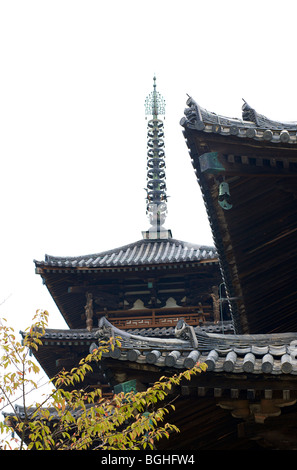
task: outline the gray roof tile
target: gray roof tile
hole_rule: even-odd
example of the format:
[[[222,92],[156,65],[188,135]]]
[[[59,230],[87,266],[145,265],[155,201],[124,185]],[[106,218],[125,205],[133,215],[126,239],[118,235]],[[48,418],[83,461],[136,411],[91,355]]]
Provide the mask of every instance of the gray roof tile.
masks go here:
[[[297,333],[270,334],[260,335],[240,335],[213,333],[195,327],[195,333],[198,340],[198,346],[194,348],[189,340],[180,339],[174,336],[173,329],[163,328],[157,332],[152,329],[123,331],[113,326],[106,318],[102,317],[99,324],[99,328],[91,331],[85,329],[75,330],[53,330],[47,329],[43,338],[44,344],[57,341],[64,342],[76,340],[97,344],[98,338],[111,337],[111,329],[115,335],[120,338],[121,347],[117,347],[116,353],[109,354],[111,358],[126,361],[135,361],[140,364],[151,363],[159,367],[170,364],[171,367],[182,369],[194,366],[193,358],[199,358],[199,362],[208,364],[208,372],[216,373],[225,371],[238,374],[242,373],[279,375],[284,374],[297,375]],[[137,354],[132,353],[137,350]]]
[[[243,106],[242,119],[226,117],[209,111],[201,107],[190,97],[187,102],[188,107],[185,111],[185,116],[181,119],[180,124],[185,127],[207,133],[213,133],[220,134],[224,136],[234,136],[241,138],[253,139],[259,141],[269,141],[277,144],[281,143],[290,145],[297,144],[297,122],[283,122],[271,120],[265,116],[258,113],[245,102]]]
[[[78,266],[81,267],[108,267],[135,266],[147,264],[152,265],[166,263],[194,262],[208,260],[217,262],[217,253],[214,247],[204,246],[194,244],[174,239],[165,240],[141,240],[131,244],[105,252],[75,257],[59,257],[46,255],[44,261],[35,261],[36,266],[53,267],[70,268]]]

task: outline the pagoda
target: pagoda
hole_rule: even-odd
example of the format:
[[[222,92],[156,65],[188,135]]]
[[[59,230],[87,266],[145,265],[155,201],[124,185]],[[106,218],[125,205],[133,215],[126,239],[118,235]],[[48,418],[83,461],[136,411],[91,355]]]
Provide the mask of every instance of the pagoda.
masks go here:
[[[158,449],[205,450],[222,450],[297,449],[297,396],[296,261],[297,206],[296,201],[297,175],[297,124],[274,121],[257,112],[244,101],[242,118],[230,118],[207,111],[192,98],[188,99],[184,115],[180,122],[198,183],[201,189],[211,227],[216,248],[196,245],[174,239],[170,230],[165,228],[167,205],[162,117],[165,103],[157,92],[155,79],[154,88],[146,102],[146,108],[153,119],[148,119],[147,188],[146,208],[150,225],[137,242],[103,253],[73,257],[46,256],[44,261],[35,261],[36,272],[40,275],[69,327],[65,330],[47,330],[43,339],[43,346],[34,354],[50,378],[63,367],[71,367],[103,340],[115,335],[121,338],[120,345],[105,356],[100,367],[88,377],[89,385],[101,388],[105,397],[132,380],[136,390],[143,390],[160,378],[193,367],[198,361],[207,364],[207,370],[171,391],[176,406],[167,419],[181,431],[158,443]]]
[[[173,239],[171,230],[165,228],[167,209],[167,198],[164,130],[165,100],[157,89],[155,76],[152,91],[145,100],[145,113],[147,120],[147,154],[146,158],[147,174],[146,199],[146,212],[149,222],[148,230],[142,230],[142,238],[127,245],[98,253],[68,257],[59,257],[46,255],[44,261],[35,261],[36,272],[41,278],[55,302],[69,329],[47,330],[43,341],[43,345],[36,354],[37,358],[47,375],[51,378],[63,367],[73,367],[84,355],[88,354],[90,346],[97,339],[98,331],[106,322],[126,334],[141,335],[162,340],[174,337],[176,325],[181,318],[190,326],[201,331],[233,332],[228,303],[223,300],[225,294],[216,249],[212,246],[206,246]],[[118,382],[118,374],[107,367],[107,372],[95,374],[89,378],[91,384],[102,388],[103,393],[110,394]]]

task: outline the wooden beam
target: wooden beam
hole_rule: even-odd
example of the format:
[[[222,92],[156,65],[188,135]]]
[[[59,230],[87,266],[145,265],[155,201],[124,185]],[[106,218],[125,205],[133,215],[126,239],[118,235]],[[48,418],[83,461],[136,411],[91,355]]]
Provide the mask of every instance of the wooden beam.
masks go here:
[[[291,162],[295,164],[290,166],[290,159],[275,157],[266,158],[255,155],[254,157],[244,155],[242,160],[241,155],[238,155],[237,160],[233,154],[224,155],[218,152],[209,152],[199,156],[198,160],[201,173],[205,174],[222,175],[227,176],[227,175],[267,177],[271,176],[296,177],[297,173],[296,160]]]
[[[186,315],[191,313],[196,314],[201,313],[197,310],[211,309],[211,305],[199,305],[195,306],[176,307],[168,308],[165,307],[161,308],[156,308],[148,309],[150,308],[138,309],[131,309],[109,310],[104,310],[96,311],[96,315],[100,316],[111,315],[117,315],[121,316],[128,315],[131,317],[140,315],[144,315],[150,316],[148,315],[155,313],[168,314],[180,313]]]

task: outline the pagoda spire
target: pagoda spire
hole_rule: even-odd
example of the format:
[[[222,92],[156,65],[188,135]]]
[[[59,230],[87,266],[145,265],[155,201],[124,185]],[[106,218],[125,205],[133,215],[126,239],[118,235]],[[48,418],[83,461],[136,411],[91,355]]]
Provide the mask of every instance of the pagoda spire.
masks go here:
[[[147,97],[145,101],[145,114],[152,117],[148,120],[147,129],[147,184],[146,213],[149,219],[151,225],[149,229],[143,233],[143,238],[171,238],[171,231],[164,228],[164,224],[167,214],[167,204],[165,162],[164,138],[164,123],[160,116],[165,116],[165,101],[162,95],[157,91],[156,82],[156,78],[154,75],[153,91]]]

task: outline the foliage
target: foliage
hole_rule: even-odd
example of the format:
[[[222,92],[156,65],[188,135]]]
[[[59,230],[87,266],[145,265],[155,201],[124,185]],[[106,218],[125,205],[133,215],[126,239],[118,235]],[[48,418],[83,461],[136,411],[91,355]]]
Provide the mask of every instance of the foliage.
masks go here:
[[[190,380],[193,375],[205,370],[206,365],[197,363],[194,368],[168,378],[164,376],[144,392],[118,393],[110,399],[103,398],[100,389],[90,390],[82,385],[86,375],[92,372],[92,367],[101,360],[102,353],[119,345],[119,341],[113,338],[102,344],[79,362],[78,366],[69,371],[63,370],[50,381],[52,389],[40,403],[27,404],[28,389],[37,390],[39,386],[33,378],[41,370],[31,358],[31,352],[42,345],[42,337],[48,322],[48,313],[44,311],[37,311],[34,325],[26,331],[26,335],[21,343],[16,340],[13,328],[6,326],[6,320],[2,321],[0,327],[0,339],[2,350],[0,361],[0,389],[1,393],[0,404],[2,410],[10,407],[11,412],[7,415],[4,423],[0,423],[0,432],[5,435],[0,444],[1,449],[77,450],[86,449],[119,450],[154,449],[156,441],[164,437],[169,438],[171,432],[178,432],[177,427],[164,421],[166,416],[174,407],[173,401],[163,404],[171,389],[185,379]],[[24,412],[21,418],[17,412],[16,400],[21,399]],[[19,438],[8,438],[6,434],[11,434],[12,427]]]

